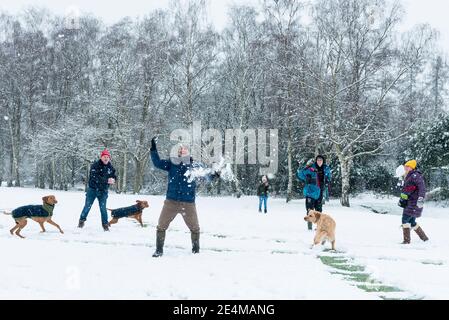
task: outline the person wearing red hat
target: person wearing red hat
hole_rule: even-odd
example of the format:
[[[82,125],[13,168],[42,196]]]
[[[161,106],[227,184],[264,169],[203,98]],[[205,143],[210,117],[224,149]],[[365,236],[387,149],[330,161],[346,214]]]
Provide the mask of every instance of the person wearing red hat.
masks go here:
[[[117,179],[115,170],[110,161],[111,157],[110,152],[106,149],[101,152],[100,159],[94,162],[90,168],[88,188],[87,187],[85,204],[80,217],[78,227],[83,228],[88,215],[94,201],[98,199],[101,215],[102,223],[104,231],[109,231],[108,224],[108,218],[106,206],[106,202],[108,197],[108,193],[109,185],[113,185]]]

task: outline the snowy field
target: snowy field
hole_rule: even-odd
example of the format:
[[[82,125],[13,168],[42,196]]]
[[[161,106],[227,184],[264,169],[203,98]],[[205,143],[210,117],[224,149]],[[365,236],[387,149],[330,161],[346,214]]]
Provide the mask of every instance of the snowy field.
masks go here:
[[[78,218],[84,202],[84,193],[8,188],[0,187],[0,209],[9,209],[28,204],[39,204],[42,195],[55,194],[60,203],[55,207],[54,220],[61,225],[66,234],[61,234],[50,225],[46,225],[47,233],[41,233],[37,223],[30,221],[22,233],[27,239],[9,235],[9,229],[15,224],[10,216],[0,214],[0,245],[2,252],[0,280],[0,299],[263,299],[449,299],[449,209],[426,204],[423,218],[418,220],[431,240],[423,244],[413,231],[411,245],[403,246],[400,216],[401,210],[396,204],[397,198],[378,198],[367,194],[352,200],[352,208],[342,208],[336,199],[325,205],[325,212],[333,216],[337,223],[337,252],[329,252],[330,245],[309,249],[314,232],[307,231],[304,216],[304,200],[298,200],[286,205],[285,199],[269,199],[269,213],[265,215],[257,212],[258,199],[254,197],[234,198],[216,198],[198,197],[197,204],[201,229],[201,252],[198,256],[191,253],[190,234],[181,217],[177,217],[168,230],[163,258],[151,258],[155,244],[155,229],[164,197],[109,194],[108,208],[128,206],[138,199],[150,201],[150,208],[144,211],[145,229],[130,220],[122,219],[106,233],[102,230],[97,202],[95,203],[84,229],[76,229]],[[372,211],[389,212],[383,215]]]

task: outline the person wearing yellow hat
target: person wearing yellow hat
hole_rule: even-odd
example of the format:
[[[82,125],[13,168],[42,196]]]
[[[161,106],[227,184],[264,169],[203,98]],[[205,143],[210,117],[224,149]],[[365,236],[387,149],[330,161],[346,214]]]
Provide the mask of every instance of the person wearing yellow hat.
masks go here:
[[[405,172],[405,179],[399,202],[399,206],[403,208],[402,222],[403,236],[404,239],[402,244],[409,244],[411,240],[411,228],[413,228],[420,238],[421,240],[425,241],[429,240],[421,227],[417,224],[416,219],[422,216],[425,195],[426,191],[425,182],[422,173],[417,168],[417,160],[409,160],[404,164]]]
[[[417,161],[415,160],[411,160],[407,161],[404,165],[406,167],[410,169],[415,170],[417,167]]]

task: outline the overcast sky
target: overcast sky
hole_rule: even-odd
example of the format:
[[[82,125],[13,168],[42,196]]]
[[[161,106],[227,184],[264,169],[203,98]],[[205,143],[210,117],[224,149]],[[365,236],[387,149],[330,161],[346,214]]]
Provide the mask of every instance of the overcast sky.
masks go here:
[[[1,0],[0,5],[0,10],[5,10],[11,13],[15,13],[30,5],[44,6],[51,9],[52,12],[63,15],[67,12],[68,8],[75,7],[81,12],[91,12],[100,17],[107,23],[112,23],[125,16],[140,16],[145,14],[156,8],[167,8],[170,0],[119,0],[115,1],[105,0]],[[449,0],[402,0],[407,12],[401,29],[407,29],[418,23],[429,23],[441,33],[440,45],[449,53],[449,21],[448,17],[449,9]],[[210,4],[209,13],[209,17],[219,31],[226,23],[226,13],[228,5],[234,3],[257,3],[259,0],[209,0]]]

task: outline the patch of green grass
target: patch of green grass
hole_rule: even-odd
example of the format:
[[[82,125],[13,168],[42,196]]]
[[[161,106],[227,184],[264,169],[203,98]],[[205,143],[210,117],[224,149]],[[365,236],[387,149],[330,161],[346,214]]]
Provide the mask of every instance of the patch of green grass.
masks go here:
[[[365,282],[373,283],[376,281],[370,278],[370,274],[361,272],[355,272],[353,273],[346,274],[345,279],[355,282],[356,282],[367,283]]]
[[[335,270],[330,273],[341,275],[346,280],[353,283],[356,287],[367,292],[391,293],[398,292],[404,292],[397,287],[385,285],[378,281],[372,278],[369,273],[365,272],[365,267],[361,265],[354,264],[352,259],[344,256],[323,255],[319,257],[322,263],[333,268]],[[383,295],[379,298],[386,299],[391,299]],[[397,299],[391,298],[395,300]]]
[[[363,290],[367,292],[386,292],[384,293],[393,292],[403,292],[400,289],[392,286],[382,285],[373,285],[359,284],[355,286],[359,287],[358,288]]]

